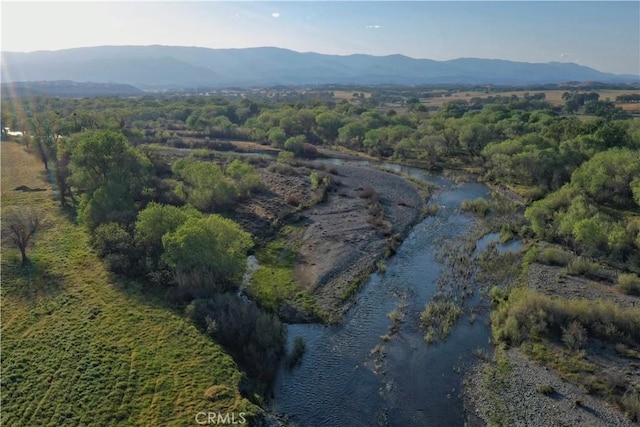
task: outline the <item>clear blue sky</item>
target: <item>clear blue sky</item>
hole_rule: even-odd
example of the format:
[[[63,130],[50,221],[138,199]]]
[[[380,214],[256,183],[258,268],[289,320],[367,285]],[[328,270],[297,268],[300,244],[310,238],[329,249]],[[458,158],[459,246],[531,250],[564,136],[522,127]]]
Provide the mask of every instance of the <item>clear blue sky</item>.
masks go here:
[[[155,44],[225,48],[276,46],[299,51],[346,55],[356,53],[383,55],[399,53],[416,58],[443,60],[465,57],[493,58],[531,62],[574,62],[608,72],[640,74],[640,1],[612,2],[557,2],[553,1],[527,2],[522,1],[484,2],[441,1],[437,2],[407,1],[352,1],[344,2],[310,1],[283,2],[279,1],[227,2],[1,2],[2,51],[56,50],[74,47],[105,45],[144,45]]]

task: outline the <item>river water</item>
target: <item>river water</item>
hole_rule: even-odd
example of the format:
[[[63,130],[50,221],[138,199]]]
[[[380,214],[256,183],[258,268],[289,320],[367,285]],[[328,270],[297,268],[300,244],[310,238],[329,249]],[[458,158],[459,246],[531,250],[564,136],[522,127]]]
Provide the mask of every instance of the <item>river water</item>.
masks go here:
[[[419,314],[436,291],[436,284],[444,267],[437,259],[436,253],[442,245],[460,239],[470,230],[474,220],[471,215],[459,213],[461,201],[489,195],[488,187],[480,184],[459,184],[419,169],[386,165],[420,180],[433,184],[439,188],[429,202],[440,206],[436,215],[428,217],[416,226],[401,245],[395,256],[388,260],[385,274],[373,273],[361,290],[354,305],[339,325],[327,326],[312,324],[288,325],[288,346],[298,337],[303,337],[307,348],[300,365],[291,370],[282,368],[274,387],[273,411],[287,416],[293,424],[301,427],[342,426],[464,426],[465,420],[461,395],[461,372],[473,358],[474,349],[489,347],[488,310],[479,310],[472,318],[463,314],[445,343],[427,345],[419,325]],[[392,321],[389,315],[394,310],[405,317],[396,333],[385,339],[380,336],[388,334]],[[489,236],[480,244],[485,246],[494,236]]]

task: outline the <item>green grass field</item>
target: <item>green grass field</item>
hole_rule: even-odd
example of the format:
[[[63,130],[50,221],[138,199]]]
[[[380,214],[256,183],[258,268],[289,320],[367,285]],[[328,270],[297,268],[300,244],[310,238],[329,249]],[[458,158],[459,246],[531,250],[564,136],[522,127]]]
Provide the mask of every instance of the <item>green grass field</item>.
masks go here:
[[[27,205],[38,207],[47,213],[49,227],[35,237],[34,245],[28,252],[32,264],[22,268],[18,251],[3,244],[1,304],[2,362],[1,423],[7,426],[117,425],[166,426],[194,425],[197,412],[245,412],[247,418],[260,409],[239,395],[238,385],[241,375],[235,363],[221,347],[202,334],[188,321],[164,306],[161,296],[142,292],[139,284],[113,278],[90,248],[87,232],[60,212],[48,184],[42,179],[43,169],[37,159],[12,142],[2,142],[2,208]],[[36,192],[13,191],[21,185],[48,190]]]

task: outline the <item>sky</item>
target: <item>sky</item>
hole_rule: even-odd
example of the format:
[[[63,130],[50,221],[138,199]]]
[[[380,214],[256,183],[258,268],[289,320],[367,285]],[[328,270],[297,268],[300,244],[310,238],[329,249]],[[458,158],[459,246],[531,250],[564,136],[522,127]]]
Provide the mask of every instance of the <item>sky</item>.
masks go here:
[[[58,2],[2,1],[0,5],[1,45],[3,51],[59,50],[68,48],[105,45],[149,45],[154,44],[219,48],[235,48],[273,46],[304,52],[345,55],[360,53],[375,55],[403,54],[415,58],[446,60],[464,57],[500,59],[529,62],[573,62],[607,72],[640,75],[640,1],[571,1],[567,2],[545,1],[530,2],[524,1],[343,1],[209,1],[189,2],[153,1],[125,2]]]

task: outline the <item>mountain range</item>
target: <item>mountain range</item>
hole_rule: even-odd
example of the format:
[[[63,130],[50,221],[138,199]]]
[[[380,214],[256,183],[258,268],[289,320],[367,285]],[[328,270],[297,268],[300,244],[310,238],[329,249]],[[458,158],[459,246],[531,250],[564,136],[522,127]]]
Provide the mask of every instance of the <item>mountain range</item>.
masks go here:
[[[128,84],[144,90],[207,87],[213,88],[288,85],[355,84],[486,84],[513,85],[594,81],[606,83],[627,83],[640,81],[640,76],[605,73],[573,63],[530,63],[491,59],[463,58],[445,61],[412,58],[401,55],[377,56],[358,54],[344,56],[297,52],[274,47],[235,49],[217,49],[152,45],[148,46],[104,46],[24,53],[16,52],[2,52],[2,82],[47,81],[69,80],[79,82]]]

